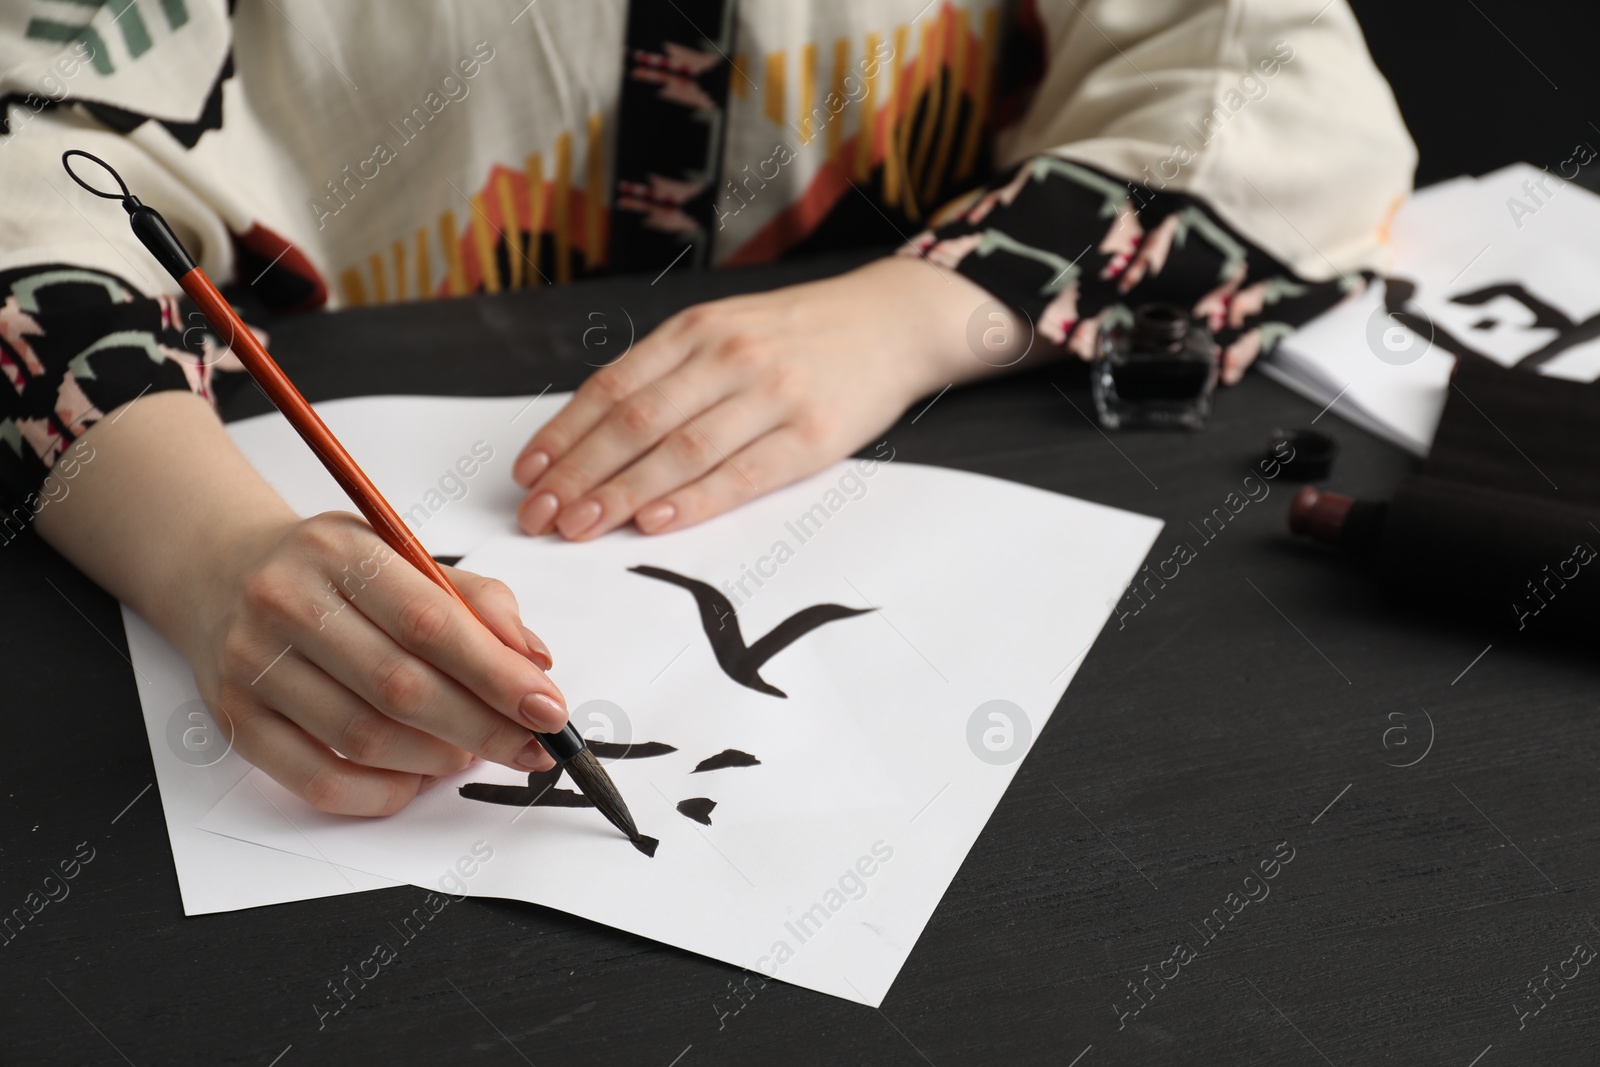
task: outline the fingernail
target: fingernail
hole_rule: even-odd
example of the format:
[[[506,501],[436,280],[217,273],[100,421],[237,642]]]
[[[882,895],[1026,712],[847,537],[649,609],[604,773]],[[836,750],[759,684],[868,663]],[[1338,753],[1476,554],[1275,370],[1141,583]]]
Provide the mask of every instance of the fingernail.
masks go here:
[[[635,524],[643,533],[653,533],[665,526],[676,516],[677,512],[675,505],[665,502],[658,502],[646,506],[639,511],[635,517]]]
[[[553,659],[547,646],[528,628],[522,626],[522,631],[528,656],[544,670],[549,671],[553,665]]]
[[[516,765],[525,770],[532,771],[546,771],[555,765],[553,758],[549,755],[537,738],[530,740],[517,756],[515,760]]]
[[[513,477],[516,482],[524,487],[530,486],[550,466],[550,457],[544,451],[536,451],[520,458],[514,468]]]
[[[545,732],[553,732],[562,729],[568,718],[567,710],[559,703],[548,695],[541,693],[533,693],[525,696],[519,705],[519,713],[526,725],[535,730]]]
[[[522,506],[521,515],[521,527],[529,534],[537,535],[545,533],[560,507],[559,501],[553,493],[543,492],[533,497]]]
[[[602,508],[599,502],[591,500],[583,502],[563,513],[557,522],[557,528],[561,535],[569,540],[578,538],[596,524],[601,516]]]

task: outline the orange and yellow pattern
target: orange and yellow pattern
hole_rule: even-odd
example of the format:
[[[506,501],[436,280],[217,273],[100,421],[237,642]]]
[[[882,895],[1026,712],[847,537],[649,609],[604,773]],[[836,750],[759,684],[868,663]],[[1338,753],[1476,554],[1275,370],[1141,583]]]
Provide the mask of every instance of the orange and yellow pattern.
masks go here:
[[[940,192],[973,179],[991,110],[1002,11],[991,6],[976,18],[964,7],[948,3],[885,34],[870,31],[859,40],[839,36],[826,48],[814,42],[752,58],[741,52],[731,56],[730,91],[735,98],[758,101],[762,118],[808,147],[821,139],[825,160],[808,185],[785,209],[722,261],[729,265],[768,261],[810,234],[852,186],[872,185],[879,203],[918,223],[928,217]],[[466,202],[441,212],[432,224],[344,269],[338,278],[344,303],[351,307],[563,283],[604,267],[610,218],[604,166],[606,128],[598,112],[585,125],[581,172],[575,161],[575,131],[561,132],[548,151],[529,154],[520,169],[497,165]],[[864,84],[853,102],[846,97],[846,78],[853,74]],[[870,57],[884,55],[886,42],[894,49],[885,62],[869,66]],[[818,69],[825,55],[830,69]]]
[[[923,221],[936,207],[940,192],[973,180],[991,117],[996,61],[1000,45],[1001,11],[991,7],[974,20],[969,10],[947,2],[914,24],[900,24],[887,39],[891,58],[873,68],[866,60],[885,53],[885,37],[867,33],[857,49],[849,38],[840,37],[833,43],[831,69],[824,84],[816,74],[816,48],[801,47],[794,96],[783,76],[789,64],[784,52],[763,56],[762,113],[778,127],[797,134],[803,146],[815,140],[820,117],[831,115],[853,75],[863,83],[859,96],[824,126],[825,162],[800,196],[761,230],[722,260],[725,265],[744,265],[772,260],[810,234],[854,186],[865,190],[877,177],[876,198],[884,207],[897,210],[913,223]],[[754,90],[738,73],[752,68],[748,56],[734,55],[734,88],[741,96]],[[845,137],[843,114],[853,111],[861,115],[854,133]],[[915,54],[908,53],[914,36],[918,44]]]
[[[345,306],[356,307],[407,300],[459,296],[480,291],[494,293],[537,285],[570,282],[576,273],[591,273],[604,266],[609,217],[604,186],[604,123],[598,112],[586,120],[583,173],[574,173],[573,133],[563,130],[552,146],[548,168],[544,152],[530,153],[520,170],[496,165],[478,190],[468,196],[461,212],[453,208],[440,212],[432,226],[419,226],[410,242],[396,240],[386,252],[374,252],[363,263],[346,268],[338,279]]]

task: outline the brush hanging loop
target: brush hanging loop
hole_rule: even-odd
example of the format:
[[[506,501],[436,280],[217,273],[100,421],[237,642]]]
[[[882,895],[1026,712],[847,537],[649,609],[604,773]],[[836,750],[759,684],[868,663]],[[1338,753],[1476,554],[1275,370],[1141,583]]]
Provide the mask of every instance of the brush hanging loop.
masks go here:
[[[196,263],[159,212],[143,203],[132,193],[118,172],[104,160],[86,151],[73,149],[63,152],[61,159],[64,168],[75,183],[97,197],[118,201],[130,218],[130,226],[141,243],[170,275],[183,286],[187,275],[196,269]],[[73,156],[82,157],[98,165],[116,182],[119,193],[107,192],[95,187],[74,171],[72,161]]]
[[[79,185],[87,191],[102,198],[127,202],[135,199],[118,172],[109,164],[99,157],[82,150],[73,149],[64,152],[61,157],[63,166],[71,178]],[[74,171],[70,159],[74,156],[80,156],[97,164],[115,180],[120,190],[120,194],[101,191],[86,181]]]

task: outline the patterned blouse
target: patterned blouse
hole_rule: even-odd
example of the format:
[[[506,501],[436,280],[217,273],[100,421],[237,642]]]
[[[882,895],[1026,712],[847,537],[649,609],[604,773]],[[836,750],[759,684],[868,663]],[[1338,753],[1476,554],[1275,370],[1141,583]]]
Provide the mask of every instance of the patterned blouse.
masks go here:
[[[159,210],[246,317],[559,285],[598,274],[716,268],[850,246],[895,246],[967,276],[1028,317],[1042,340],[1088,358],[1098,326],[1148,300],[1178,303],[1208,322],[1236,367],[1351,291],[1382,261],[1384,224],[1409,189],[1415,152],[1345,0],[681,0],[564,0],[326,5],[319,0],[19,0],[0,13],[0,491],[0,541],[14,537],[51,495],[47,475],[76,437],[151,390],[189,390],[206,397],[235,363],[115,213],[65,179],[60,153],[78,147],[110,160],[140,197]]]

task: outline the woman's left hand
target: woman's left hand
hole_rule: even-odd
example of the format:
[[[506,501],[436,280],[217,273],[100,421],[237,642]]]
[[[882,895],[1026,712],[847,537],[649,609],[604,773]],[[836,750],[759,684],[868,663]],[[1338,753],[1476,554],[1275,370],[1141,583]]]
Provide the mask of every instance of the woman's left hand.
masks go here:
[[[882,434],[917,397],[994,370],[967,349],[967,321],[991,296],[974,282],[923,261],[899,257],[880,260],[844,275],[760,294],[735,297],[693,307],[671,318],[622,357],[593,374],[560,412],[534,435],[515,462],[514,477],[527,491],[517,518],[529,535],[554,529],[570,540],[589,540],[631,520],[649,535],[690,526],[820,470]]]

